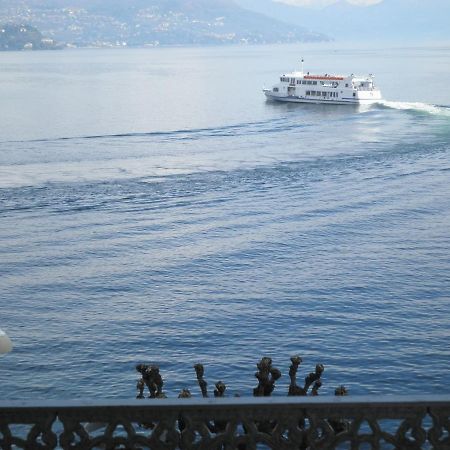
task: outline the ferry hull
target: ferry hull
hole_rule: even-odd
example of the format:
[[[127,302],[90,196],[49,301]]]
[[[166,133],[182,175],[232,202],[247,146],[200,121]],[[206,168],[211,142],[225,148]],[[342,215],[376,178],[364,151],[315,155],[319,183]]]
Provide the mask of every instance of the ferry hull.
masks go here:
[[[265,93],[267,99],[280,102],[302,103],[319,104],[349,105],[350,104],[357,105],[364,104],[362,105],[372,104],[376,103],[382,100],[381,98],[359,99],[348,98],[348,99],[343,98],[341,99],[322,99],[318,98],[314,99],[296,96],[287,96],[273,95],[271,90],[264,90],[264,95]]]

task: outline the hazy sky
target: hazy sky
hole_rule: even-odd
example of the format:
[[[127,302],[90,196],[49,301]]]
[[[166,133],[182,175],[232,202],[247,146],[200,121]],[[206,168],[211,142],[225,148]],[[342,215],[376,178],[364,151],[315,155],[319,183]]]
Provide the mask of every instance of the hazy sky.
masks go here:
[[[326,6],[337,2],[340,0],[274,0],[277,2],[284,3],[289,5],[304,6],[312,6],[317,7]],[[360,6],[366,6],[375,4],[380,3],[385,0],[345,0],[347,3]]]

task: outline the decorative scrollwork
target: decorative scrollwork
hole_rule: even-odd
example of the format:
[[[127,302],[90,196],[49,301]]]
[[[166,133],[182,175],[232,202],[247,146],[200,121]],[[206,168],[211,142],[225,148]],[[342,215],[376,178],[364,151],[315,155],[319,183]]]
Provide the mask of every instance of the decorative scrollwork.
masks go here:
[[[258,398],[204,398],[156,399],[149,401],[109,402],[105,405],[60,403],[55,405],[26,403],[15,404],[0,402],[0,450],[27,449],[49,450],[60,448],[66,450],[102,449],[201,450],[248,450],[260,448],[279,450],[328,450],[344,448],[352,450],[368,449],[379,450],[387,448],[407,450],[448,450],[450,446],[450,398],[415,401],[408,397],[395,399],[367,397],[361,398],[335,397],[331,399],[301,396],[281,398],[263,396]]]
[[[56,412],[42,416],[35,412],[31,417],[22,418],[15,413],[12,417],[7,413],[3,418],[0,411],[0,449],[5,450],[21,448],[24,449],[49,450],[56,448],[58,440],[56,434],[52,431],[52,427],[56,419]]]
[[[442,407],[435,407],[431,408],[429,413],[432,419],[433,424],[429,431],[427,437],[429,441],[432,445],[434,450],[446,450],[450,449],[450,406],[449,405]]]

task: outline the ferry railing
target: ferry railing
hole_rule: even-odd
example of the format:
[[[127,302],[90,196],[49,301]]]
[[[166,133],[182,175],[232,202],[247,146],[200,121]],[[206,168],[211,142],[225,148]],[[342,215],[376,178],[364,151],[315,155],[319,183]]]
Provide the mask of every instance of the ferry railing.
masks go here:
[[[441,396],[347,397],[289,397],[170,399],[149,399],[126,401],[0,401],[0,446],[1,450],[24,449],[175,449],[312,449],[360,449],[448,450],[450,446],[450,395]]]

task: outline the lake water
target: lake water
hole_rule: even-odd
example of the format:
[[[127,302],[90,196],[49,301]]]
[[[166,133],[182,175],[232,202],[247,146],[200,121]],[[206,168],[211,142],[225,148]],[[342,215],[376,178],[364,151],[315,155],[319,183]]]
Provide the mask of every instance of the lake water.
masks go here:
[[[450,47],[390,48],[340,47],[336,44],[282,46],[0,53],[0,325],[14,341],[14,352],[0,358],[0,397],[13,399],[48,398],[134,398],[137,362],[160,364],[167,394],[174,396],[186,386],[199,396],[192,364],[203,362],[210,387],[220,379],[228,385],[228,393],[251,394],[257,359],[270,355],[283,374],[275,394],[282,395],[287,391],[289,356],[300,353],[304,360],[299,373],[301,379],[320,361],[325,367],[321,394],[332,394],[336,386],[344,383],[352,394],[449,393],[450,377]],[[260,88],[271,85],[282,72],[296,69],[303,55],[307,71],[322,73],[374,73],[386,101],[370,107],[277,104],[265,101]]]

